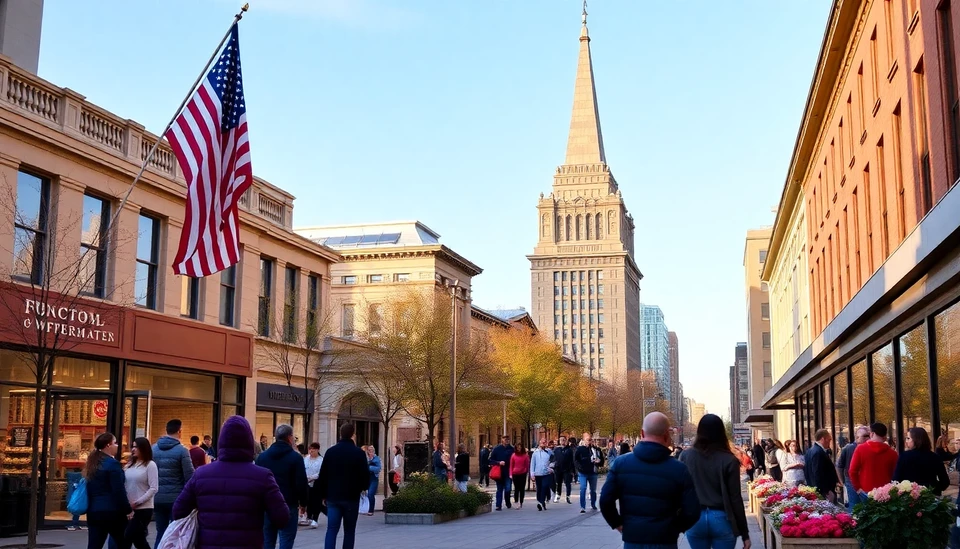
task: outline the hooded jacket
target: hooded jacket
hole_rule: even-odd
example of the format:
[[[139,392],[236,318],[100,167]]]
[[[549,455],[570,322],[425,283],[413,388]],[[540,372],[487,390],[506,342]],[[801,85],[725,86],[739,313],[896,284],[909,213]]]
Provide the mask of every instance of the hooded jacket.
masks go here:
[[[172,505],[194,473],[194,467],[187,448],[183,446],[179,440],[168,435],[164,435],[152,446],[153,458],[158,468],[158,491],[154,499],[155,505]]]
[[[627,543],[648,544],[676,544],[680,534],[693,526],[700,518],[701,508],[693,480],[685,464],[671,457],[670,448],[654,442],[640,441],[630,454],[622,456],[612,463],[600,495],[600,508],[604,518],[612,529],[623,525],[622,540]]]
[[[891,482],[898,458],[897,452],[884,442],[870,440],[857,446],[852,457],[848,474],[850,480],[855,490],[867,492]]]
[[[256,457],[256,464],[271,471],[282,494],[284,499],[289,507],[305,507],[308,502],[309,490],[303,458],[296,449],[287,442],[277,441],[266,450]]]
[[[264,518],[266,514],[274,528],[281,528],[289,523],[289,509],[271,472],[253,464],[254,445],[252,432],[246,419],[240,416],[232,416],[226,420],[219,435],[217,460],[197,470],[173,505],[173,519],[185,518],[195,509],[199,511],[196,549],[262,549]]]

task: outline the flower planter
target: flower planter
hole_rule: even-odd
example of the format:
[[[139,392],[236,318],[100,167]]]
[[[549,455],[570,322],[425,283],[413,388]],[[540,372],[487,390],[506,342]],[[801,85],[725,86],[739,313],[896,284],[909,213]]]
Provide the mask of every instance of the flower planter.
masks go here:
[[[770,519],[769,515],[762,512],[758,512],[757,516],[759,527],[761,532],[765,532],[767,524],[770,523]]]
[[[860,549],[859,541],[853,538],[787,538],[782,536],[779,530],[775,528],[771,528],[773,534],[772,543],[767,543],[767,549]]]
[[[751,514],[758,514],[759,505],[755,494],[751,491],[749,494],[749,510]]]
[[[442,514],[420,513],[385,513],[384,517],[385,524],[426,525],[438,524],[464,518],[468,516],[465,510],[457,513]],[[479,507],[474,515],[479,515],[491,512],[493,504],[489,503]]]

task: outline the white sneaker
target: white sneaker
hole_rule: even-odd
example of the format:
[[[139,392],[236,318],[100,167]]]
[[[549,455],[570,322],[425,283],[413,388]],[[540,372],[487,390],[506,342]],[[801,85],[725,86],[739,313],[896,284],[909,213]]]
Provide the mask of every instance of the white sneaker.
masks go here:
[[[318,527],[318,523],[316,521],[312,520],[309,523],[309,528],[311,529],[315,529]]]
[[[560,498],[560,496],[559,495],[555,495],[553,502],[555,503],[559,502]]]

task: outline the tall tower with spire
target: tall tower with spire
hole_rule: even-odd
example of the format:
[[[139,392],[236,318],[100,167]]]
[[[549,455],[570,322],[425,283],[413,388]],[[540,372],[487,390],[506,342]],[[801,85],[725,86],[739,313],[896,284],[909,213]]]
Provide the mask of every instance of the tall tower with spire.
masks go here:
[[[564,165],[556,169],[551,194],[541,195],[538,204],[538,241],[533,253],[527,257],[531,261],[533,315],[542,333],[552,336],[565,355],[581,364],[585,375],[612,383],[625,383],[627,370],[640,370],[639,283],[642,277],[634,258],[634,222],[625,205],[618,184],[606,162],[601,129],[587,23],[586,1],[584,4],[573,105]]]

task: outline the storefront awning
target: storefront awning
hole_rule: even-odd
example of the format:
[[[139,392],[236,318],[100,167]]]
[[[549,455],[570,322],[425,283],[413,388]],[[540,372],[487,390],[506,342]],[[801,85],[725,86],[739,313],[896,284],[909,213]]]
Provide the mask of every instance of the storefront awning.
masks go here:
[[[772,410],[750,409],[743,421],[744,423],[755,424],[771,424],[773,421],[774,413]]]

